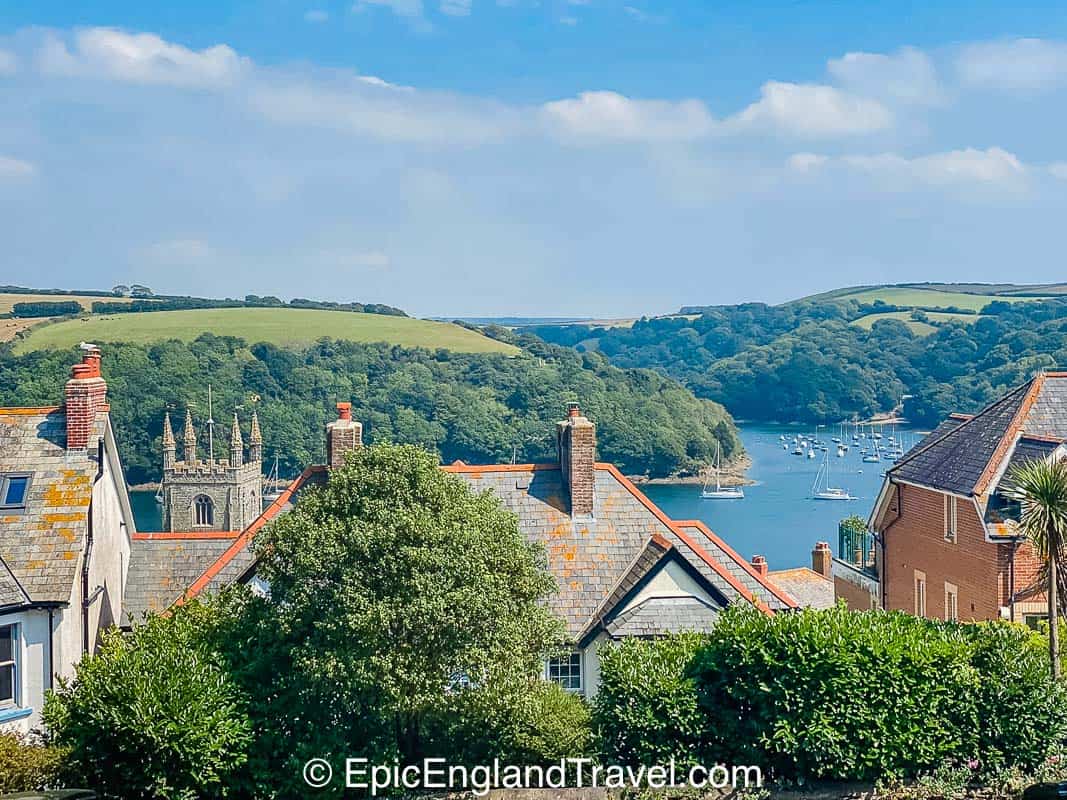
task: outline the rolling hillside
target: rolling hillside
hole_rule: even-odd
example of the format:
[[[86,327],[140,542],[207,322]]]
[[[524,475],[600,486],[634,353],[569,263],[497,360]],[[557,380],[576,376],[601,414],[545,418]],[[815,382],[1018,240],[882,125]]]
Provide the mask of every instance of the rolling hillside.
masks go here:
[[[0,314],[7,314],[12,312],[15,304],[20,303],[51,302],[49,303],[74,301],[79,303],[86,312],[90,310],[93,302],[105,301],[126,303],[131,302],[133,298],[123,297],[104,297],[97,295],[61,294],[49,293],[36,294],[28,293],[14,293],[0,292]]]
[[[326,337],[366,343],[381,342],[409,347],[444,348],[458,352],[515,354],[516,348],[454,324],[402,317],[341,311],[283,308],[224,308],[106,315],[66,320],[36,327],[15,344],[15,352],[20,354],[36,350],[69,348],[81,341],[144,343],[173,339],[191,341],[204,332],[243,338],[250,343],[263,342],[279,345],[302,345]]]

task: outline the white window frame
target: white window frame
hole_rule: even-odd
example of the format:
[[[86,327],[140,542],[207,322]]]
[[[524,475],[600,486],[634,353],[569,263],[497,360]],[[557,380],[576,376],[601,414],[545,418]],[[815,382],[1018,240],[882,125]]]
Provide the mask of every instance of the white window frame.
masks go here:
[[[213,498],[206,494],[201,493],[194,496],[192,503],[193,517],[193,526],[205,528],[214,527],[215,523],[214,516],[215,506]],[[206,508],[206,515],[208,518],[206,522],[200,522],[200,511],[201,507]],[[207,501],[201,504],[201,500]]]
[[[26,472],[18,472],[14,473],[0,474],[0,510],[7,512],[24,510],[26,507],[32,482],[32,473]],[[22,502],[9,504],[5,502],[9,486],[9,482],[13,479],[25,479],[26,483]]]
[[[944,520],[944,537],[946,542],[953,543],[957,543],[958,533],[958,509],[957,498],[953,495],[945,493],[944,498],[944,508],[943,512]]]
[[[916,570],[914,573],[914,579],[913,584],[914,588],[915,614],[916,616],[925,618],[927,614],[927,588],[926,573]]]
[[[544,676],[547,681],[556,683],[569,692],[581,693],[584,689],[584,661],[582,652],[577,650],[561,655],[548,658],[545,662]],[[563,676],[562,666],[566,666],[566,675],[568,679],[573,677],[573,669],[576,663],[577,670],[577,685],[572,686],[569,679],[566,683],[562,680]],[[554,662],[560,666],[555,669],[555,676],[553,676],[553,666]]]
[[[944,616],[946,621],[959,621],[958,605],[959,597],[959,591],[957,586],[951,583],[945,582],[945,601]]]
[[[0,666],[10,665],[12,669],[12,699],[0,699],[0,709],[21,708],[21,624],[16,622],[0,625],[0,629],[9,627],[12,631],[11,643],[12,647],[12,660],[0,662]]]

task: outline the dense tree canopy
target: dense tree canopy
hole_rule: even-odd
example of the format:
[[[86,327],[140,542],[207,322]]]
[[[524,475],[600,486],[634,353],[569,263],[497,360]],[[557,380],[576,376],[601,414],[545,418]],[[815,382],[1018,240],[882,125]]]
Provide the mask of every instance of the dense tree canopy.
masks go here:
[[[172,341],[149,345],[106,344],[103,362],[114,421],[131,483],[158,478],[161,460],[160,439],[165,408],[181,418],[189,402],[198,421],[207,418],[207,385],[213,388],[215,419],[229,421],[236,404],[247,426],[252,407],[257,408],[264,433],[266,458],[280,457],[282,475],[294,475],[308,464],[324,462],[323,426],[335,415],[334,403],[350,399],[355,417],[364,423],[366,441],[417,444],[438,452],[447,463],[458,458],[471,463],[550,460],[554,453],[554,424],[575,399],[598,425],[599,454],[629,473],[660,475],[695,468],[713,459],[718,441],[726,459],[741,449],[734,425],[720,405],[696,399],[688,389],[650,370],[619,370],[598,354],[582,354],[530,338],[523,355],[464,354],[327,340],[297,351],[205,334],[191,343]],[[76,351],[45,351],[16,356],[0,348],[0,405],[52,404],[61,397],[70,366],[79,357]],[[216,443],[228,441],[226,428],[216,429]],[[207,443],[201,426],[201,448]]]
[[[832,422],[894,409],[906,394],[913,396],[906,411],[917,423],[932,424],[951,411],[973,412],[1041,369],[1067,364],[1067,298],[1025,303],[990,302],[976,318],[936,322],[936,331],[921,337],[898,319],[882,319],[867,330],[849,322],[866,312],[894,310],[889,306],[861,306],[854,301],[810,302],[773,306],[754,304],[705,308],[695,315],[638,320],[631,328],[595,328],[588,326],[542,326],[532,330],[545,340],[603,354],[622,367],[650,367],[682,381],[698,395],[722,403],[737,419]],[[920,310],[913,317],[931,319]]]

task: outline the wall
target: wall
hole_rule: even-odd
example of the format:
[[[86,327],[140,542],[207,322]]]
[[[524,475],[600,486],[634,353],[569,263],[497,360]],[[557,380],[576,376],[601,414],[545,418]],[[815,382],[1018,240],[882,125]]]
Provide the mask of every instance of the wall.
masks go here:
[[[844,600],[849,610],[864,611],[880,607],[880,588],[877,580],[868,574],[856,568],[851,564],[835,558],[832,567],[836,601]]]
[[[958,525],[956,543],[947,542],[944,537],[943,494],[932,490],[908,485],[900,485],[900,518],[884,532],[886,549],[883,577],[885,584],[886,608],[915,612],[914,581],[916,570],[926,573],[927,599],[926,616],[943,620],[945,611],[945,582],[958,586],[958,610],[961,621],[997,619],[1004,591],[998,546],[985,540],[984,528],[973,501],[954,497],[957,507]]]
[[[0,616],[0,624],[17,623],[20,628],[19,639],[19,704],[22,712],[11,709],[0,710],[0,732],[12,732],[27,733],[33,729],[41,726],[41,712],[43,708],[45,691],[49,688],[49,674],[52,668],[48,661],[49,653],[49,619],[47,610],[33,609]],[[62,625],[64,610],[60,609],[54,612],[54,625],[58,628]],[[23,712],[30,710],[28,715]]]

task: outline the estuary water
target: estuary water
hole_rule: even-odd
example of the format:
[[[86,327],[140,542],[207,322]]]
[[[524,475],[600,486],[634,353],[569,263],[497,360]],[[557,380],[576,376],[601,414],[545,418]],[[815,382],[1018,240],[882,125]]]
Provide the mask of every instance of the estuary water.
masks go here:
[[[836,554],[838,521],[853,514],[867,517],[881,487],[883,472],[893,464],[884,455],[879,463],[863,463],[859,447],[852,442],[850,430],[843,438],[850,447],[846,455],[839,458],[830,438],[841,434],[822,428],[818,439],[829,446],[830,484],[849,490],[855,501],[811,500],[812,486],[824,455],[818,450],[814,459],[791,454],[793,437],[798,434],[812,436],[812,427],[749,424],[739,426],[742,440],[753,463],[747,475],[757,484],[744,487],[744,500],[723,500],[701,499],[701,486],[660,484],[642,486],[649,498],[674,519],[698,519],[703,521],[743,557],[749,559],[756,554],[765,555],[772,570],[811,564],[811,552],[817,541],[828,541]],[[905,449],[919,439],[919,433],[898,428],[893,435],[905,442]],[[782,448],[781,435],[786,435],[789,450]],[[865,439],[860,441],[865,447],[871,440]]]
[[[830,484],[847,489],[856,499],[849,501],[811,500],[812,485],[823,456],[819,450],[815,459],[790,454],[795,434],[812,435],[811,427],[741,424],[741,438],[753,464],[747,475],[757,484],[745,487],[744,500],[702,500],[700,485],[655,484],[641,487],[648,497],[674,519],[701,519],[747,560],[757,553],[766,557],[772,570],[810,564],[811,551],[818,540],[829,541],[836,554],[838,521],[854,513],[866,518],[881,486],[882,474],[892,463],[885,458],[879,463],[864,463],[858,447],[851,441],[851,431],[844,437],[851,450],[839,459],[829,438],[840,434],[820,429],[818,438],[829,446]],[[161,530],[161,514],[151,491],[131,492],[131,500],[138,531]],[[915,432],[897,430],[895,435],[909,445],[919,438]],[[786,436],[790,449],[782,449],[781,435]]]

